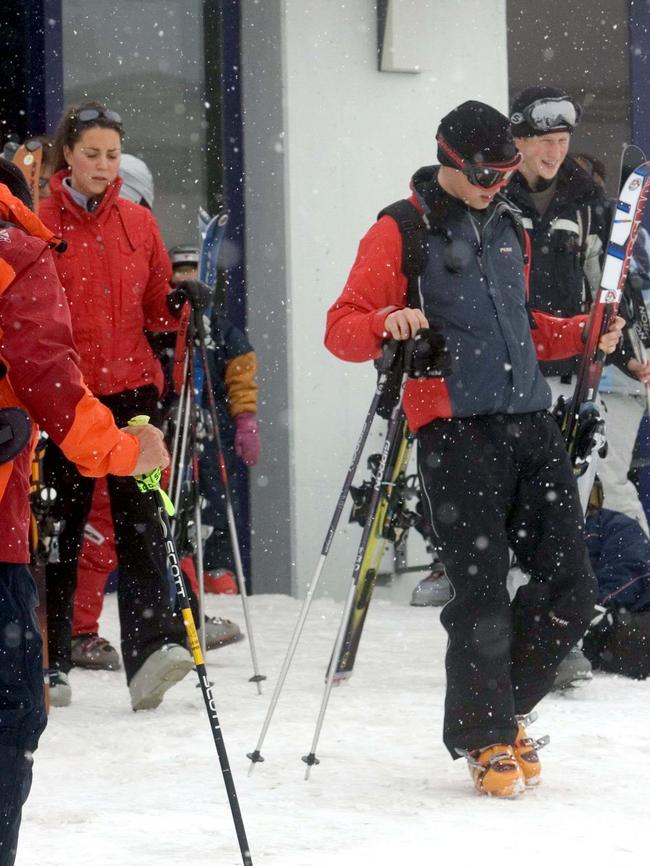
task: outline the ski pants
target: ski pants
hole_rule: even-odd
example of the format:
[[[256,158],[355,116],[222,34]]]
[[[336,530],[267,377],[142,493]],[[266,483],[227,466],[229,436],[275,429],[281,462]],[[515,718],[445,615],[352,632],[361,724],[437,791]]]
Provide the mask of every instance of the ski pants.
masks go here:
[[[175,614],[173,586],[167,575],[167,565],[158,518],[155,493],[140,493],[133,478],[110,475],[107,480],[114,527],[119,571],[118,592],[122,655],[128,683],[150,654],[166,643],[185,643],[183,621]],[[49,663],[66,672],[71,668],[71,626],[78,559],[93,495],[95,480],[81,475],[51,440],[45,455],[44,471],[47,484],[56,490],[57,496],[52,509],[52,516],[62,521],[63,526],[58,539],[59,563],[49,562],[46,568]],[[154,386],[145,386],[138,389],[100,398],[113,412],[117,425],[123,427],[135,414],[148,414],[155,424],[157,417],[157,392]]]
[[[46,723],[43,686],[42,642],[35,614],[37,595],[34,581],[27,567],[19,564],[0,563],[0,846],[0,866],[10,866],[14,864],[23,805],[29,794],[32,778],[32,757]]]
[[[446,659],[447,684],[443,741],[454,759],[459,750],[473,750],[497,743],[514,743],[517,729],[516,715],[529,713],[551,688],[559,663],[582,636],[589,623],[596,598],[596,585],[585,546],[582,510],[573,473],[557,423],[546,411],[525,414],[483,416],[435,420],[418,432],[418,465],[425,506],[435,534],[435,543],[452,585],[453,595],[440,616],[449,638]],[[530,580],[511,601],[506,587],[511,549]]]

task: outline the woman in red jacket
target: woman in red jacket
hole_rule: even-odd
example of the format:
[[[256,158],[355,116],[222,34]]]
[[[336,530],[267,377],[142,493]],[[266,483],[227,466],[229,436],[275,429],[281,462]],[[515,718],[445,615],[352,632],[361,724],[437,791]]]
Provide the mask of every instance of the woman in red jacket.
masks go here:
[[[74,337],[86,383],[123,426],[135,414],[147,414],[156,423],[164,375],[143,331],[174,331],[178,325],[167,304],[171,267],[154,217],[148,210],[119,197],[119,172],[123,128],[120,116],[94,101],[67,109],[56,135],[54,147],[55,172],[50,181],[51,195],[43,204],[40,215],[45,224],[68,242],[68,251],[57,260],[57,269],[68,299]],[[166,575],[165,557],[152,500],[137,493],[132,480],[109,476],[108,480],[119,567],[118,597],[124,665],[134,710],[158,706],[165,691],[192,668],[191,656],[184,646],[183,624],[173,611],[173,598]],[[94,487],[94,480],[82,477],[54,443],[49,443],[44,466],[47,482],[57,493],[52,516],[61,520],[62,528],[58,540],[59,561],[47,564],[47,603],[50,663],[62,688],[51,696],[55,704],[64,705],[70,701],[69,685],[71,622],[77,562]]]

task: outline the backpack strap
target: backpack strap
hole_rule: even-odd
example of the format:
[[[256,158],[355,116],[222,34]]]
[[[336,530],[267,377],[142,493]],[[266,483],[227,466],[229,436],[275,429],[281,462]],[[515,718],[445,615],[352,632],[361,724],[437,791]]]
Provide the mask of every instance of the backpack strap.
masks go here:
[[[426,266],[429,251],[428,230],[417,207],[407,200],[402,199],[384,208],[378,215],[377,219],[388,215],[397,223],[402,239],[402,271],[407,278],[407,305],[412,308],[421,309],[419,279]]]

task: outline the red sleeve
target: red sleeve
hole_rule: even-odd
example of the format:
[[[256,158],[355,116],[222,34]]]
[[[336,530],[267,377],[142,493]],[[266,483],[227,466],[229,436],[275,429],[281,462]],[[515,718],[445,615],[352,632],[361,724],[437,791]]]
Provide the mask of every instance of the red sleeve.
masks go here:
[[[172,316],[168,308],[166,299],[170,289],[170,281],[172,273],[171,263],[163,242],[157,222],[151,213],[146,212],[150,222],[149,227],[154,240],[150,264],[150,277],[144,293],[143,306],[146,328],[153,332],[160,332],[177,331],[179,326],[179,320]]]
[[[82,474],[96,476],[105,474],[130,475],[135,466],[140,450],[137,438],[116,428],[111,412],[88,392],[78,365],[79,359],[74,347],[68,306],[50,253],[40,241],[13,233],[14,237],[7,258],[18,274],[0,297],[0,352],[7,371],[7,381],[16,397],[36,422],[77,466]]]
[[[573,357],[582,353],[584,349],[584,343],[582,337],[587,319],[587,315],[581,315],[569,318],[558,318],[533,309],[532,314],[537,327],[531,331],[538,359],[544,361],[558,360]]]
[[[360,243],[356,259],[341,295],[328,311],[325,340],[325,344],[329,351],[343,360],[358,362],[366,361],[378,356],[381,350],[385,319],[392,311],[406,307],[407,280],[401,269],[402,255],[402,239],[396,222],[390,216],[384,216],[370,228]]]

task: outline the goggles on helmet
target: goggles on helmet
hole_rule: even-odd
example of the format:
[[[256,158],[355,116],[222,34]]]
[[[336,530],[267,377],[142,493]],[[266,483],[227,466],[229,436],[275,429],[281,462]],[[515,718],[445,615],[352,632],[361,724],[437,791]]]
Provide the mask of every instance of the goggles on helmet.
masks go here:
[[[536,100],[521,111],[513,113],[510,119],[512,124],[516,126],[524,122],[536,133],[541,134],[548,133],[554,130],[563,129],[573,132],[580,119],[581,111],[580,106],[567,97],[555,97]]]
[[[438,133],[436,140],[443,151],[468,180],[472,185],[487,189],[507,183],[517,167],[522,162],[522,156],[519,152],[509,161],[505,163],[492,164],[484,162],[473,162],[464,158],[454,150],[446,141],[443,136]]]

